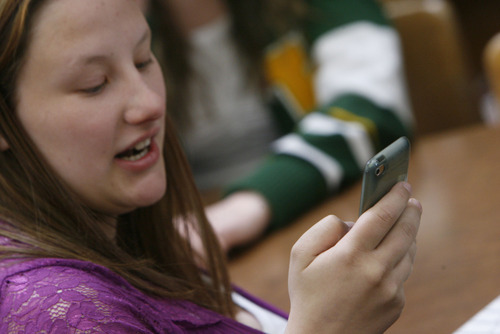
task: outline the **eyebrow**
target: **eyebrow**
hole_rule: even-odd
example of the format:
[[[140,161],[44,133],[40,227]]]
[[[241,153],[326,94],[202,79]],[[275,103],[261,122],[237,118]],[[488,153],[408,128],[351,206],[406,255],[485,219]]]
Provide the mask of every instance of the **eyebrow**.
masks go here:
[[[97,54],[99,55],[94,55],[87,57],[85,57],[80,64],[87,65],[104,61],[108,56],[109,55],[105,55]],[[137,42],[134,48],[134,50],[135,50],[151,37],[151,31],[148,27],[145,31],[141,37]]]
[[[136,49],[151,37],[151,31],[149,27],[145,30],[145,31],[142,36],[138,41],[135,48]]]

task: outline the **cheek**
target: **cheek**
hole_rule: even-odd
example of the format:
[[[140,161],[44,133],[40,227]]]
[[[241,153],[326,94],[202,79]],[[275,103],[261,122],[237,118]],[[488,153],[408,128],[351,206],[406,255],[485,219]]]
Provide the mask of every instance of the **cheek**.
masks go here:
[[[52,112],[41,112],[36,116],[29,118],[24,117],[21,121],[29,135],[50,165],[57,170],[71,168],[77,169],[84,168],[95,167],[96,162],[108,155],[112,155],[113,133],[113,127],[110,128],[109,123],[104,119],[97,120],[93,115],[88,115],[84,116],[74,112],[67,112],[69,106],[61,110],[52,109]]]
[[[79,178],[86,178],[104,172],[98,170],[105,169],[109,164],[109,158],[113,154],[108,150],[106,150],[105,140],[107,137],[106,133],[97,133],[97,131],[91,129],[87,131],[81,127],[72,131],[64,130],[56,131],[56,134],[47,132],[43,134],[44,138],[43,142],[39,147],[43,156],[47,159],[49,164],[62,176],[66,178],[75,175]]]
[[[87,123],[82,121],[71,127],[70,125],[63,131],[53,138],[54,145],[69,158],[84,165],[91,166],[102,159],[108,159],[114,156],[113,146],[114,138],[112,128],[103,126],[103,124],[99,124]]]
[[[55,144],[42,147],[42,153],[56,173],[77,193],[85,197],[85,193],[92,190],[97,185],[103,184],[109,176],[112,169],[113,157],[113,151],[105,144],[110,141],[107,132],[99,132],[98,129],[89,129],[80,127],[76,130],[72,131],[63,131],[45,142]],[[95,185],[89,188],[90,185]]]

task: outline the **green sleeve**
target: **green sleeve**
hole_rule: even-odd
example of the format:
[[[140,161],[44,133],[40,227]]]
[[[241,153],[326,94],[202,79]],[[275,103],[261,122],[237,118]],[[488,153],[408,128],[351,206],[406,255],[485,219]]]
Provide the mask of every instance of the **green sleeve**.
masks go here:
[[[326,103],[316,107],[315,111],[305,116],[296,126],[293,132],[278,140],[279,143],[291,144],[282,149],[275,145],[275,153],[271,156],[252,173],[231,185],[227,190],[226,195],[242,190],[253,190],[263,195],[269,203],[272,213],[271,229],[281,228],[328,197],[359,179],[368,152],[375,153],[401,136],[411,137],[411,118],[408,111],[398,110],[383,106],[361,93],[363,90],[354,89],[334,96]],[[304,28],[307,41],[312,43],[329,31],[347,36],[351,32],[345,26],[353,27],[361,21],[375,24],[374,30],[383,27],[384,33],[392,37],[393,30],[376,1],[370,0],[308,0],[313,10]],[[386,67],[388,74],[380,79],[378,69],[370,82],[383,85],[390,81],[398,86],[399,68],[391,65]],[[336,130],[323,131],[325,127],[319,126],[318,130],[306,125],[312,120],[323,122]],[[357,65],[344,57],[340,61],[348,70],[342,73],[351,73],[351,66]],[[398,50],[394,48],[381,55],[390,54],[389,59],[396,59],[401,55],[394,55]],[[336,50],[336,44],[328,45]],[[342,128],[344,123],[348,123],[346,129]],[[360,52],[366,52],[361,45]],[[335,63],[339,64],[339,59],[334,59]]]
[[[307,0],[310,7],[310,13],[306,18],[304,28],[307,40],[312,43],[319,37],[325,33],[332,30],[349,24],[355,22],[366,21],[381,25],[391,25],[382,8],[375,0]]]
[[[336,186],[332,188],[327,183],[319,168],[313,163],[289,153],[278,153],[269,157],[263,164],[250,175],[233,184],[228,190],[227,194],[241,190],[253,190],[263,195],[267,200],[271,208],[273,218],[270,225],[270,229],[276,229],[282,227],[332,194],[359,179],[361,172],[361,168],[353,153],[350,145],[345,136],[339,133],[327,134],[313,134],[301,131],[299,126],[293,135],[298,137],[304,142],[327,155],[340,167],[341,173],[338,177]],[[347,117],[349,121],[356,117],[363,122],[371,122],[371,138],[377,151],[403,135],[411,137],[411,131],[391,112],[376,105],[362,96],[350,95],[342,95],[316,113],[341,119]]]

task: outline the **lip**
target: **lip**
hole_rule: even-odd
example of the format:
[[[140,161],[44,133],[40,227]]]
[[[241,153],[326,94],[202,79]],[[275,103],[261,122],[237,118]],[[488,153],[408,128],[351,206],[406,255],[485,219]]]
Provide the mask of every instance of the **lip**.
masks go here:
[[[161,155],[159,147],[156,141],[157,135],[159,132],[159,127],[150,131],[142,136],[137,138],[132,144],[128,145],[125,149],[119,152],[124,152],[131,149],[139,143],[149,138],[151,139],[151,142],[149,152],[144,156],[138,160],[134,161],[130,161],[121,159],[116,156],[114,160],[117,165],[124,169],[135,173],[144,171],[152,167],[159,159]]]

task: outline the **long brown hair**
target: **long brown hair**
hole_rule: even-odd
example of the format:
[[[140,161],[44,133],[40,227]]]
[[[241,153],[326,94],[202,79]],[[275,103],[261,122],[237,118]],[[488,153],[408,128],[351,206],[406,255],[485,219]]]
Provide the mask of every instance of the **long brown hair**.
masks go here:
[[[16,79],[25,57],[35,15],[45,0],[3,0],[0,4],[0,135],[9,143],[9,149],[0,153],[0,234],[13,240],[11,246],[0,246],[0,258],[11,258],[56,257],[89,261],[109,268],[146,293],[156,296],[188,300],[226,315],[233,315],[233,306],[230,296],[231,290],[223,254],[206,218],[187,163],[176,137],[175,131],[170,121],[166,120],[164,159],[168,182],[166,194],[159,202],[149,207],[139,209],[119,217],[115,244],[110,242],[102,231],[107,218],[93,211],[85,205],[67,188],[46,162],[23,128],[16,116]],[[201,235],[204,246],[204,274],[200,270],[195,253],[183,235],[194,230]]]
[[[248,79],[261,85],[265,85],[262,63],[264,49],[272,39],[300,25],[308,14],[308,8],[304,0],[254,0],[250,1],[232,0],[222,0],[231,18],[231,32],[233,40],[247,68]],[[189,61],[189,43],[187,37],[181,32],[179,24],[169,5],[167,0],[151,0],[148,17],[153,31],[155,45],[167,79],[168,109],[174,121],[181,129],[189,125],[190,115],[188,108],[187,83],[192,70]]]

